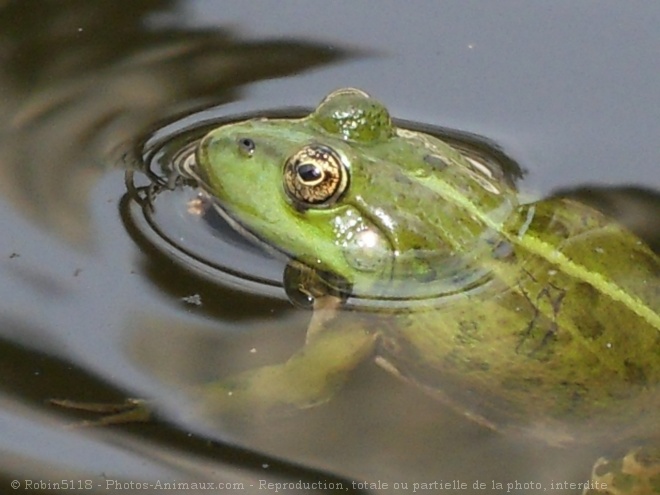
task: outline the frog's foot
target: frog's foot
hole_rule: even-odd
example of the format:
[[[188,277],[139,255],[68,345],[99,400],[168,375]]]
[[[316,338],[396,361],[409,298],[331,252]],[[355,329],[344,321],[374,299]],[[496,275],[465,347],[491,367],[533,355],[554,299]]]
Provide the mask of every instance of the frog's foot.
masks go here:
[[[50,403],[63,408],[89,412],[101,415],[97,420],[86,420],[70,425],[76,427],[105,426],[111,425],[150,421],[152,416],[152,412],[150,407],[146,401],[137,399],[128,399],[122,403],[91,403],[57,399],[49,399]]]
[[[591,480],[594,488],[584,490],[584,495],[649,495],[660,494],[660,447],[640,447],[632,450],[622,458],[613,460],[599,459],[593,467]]]

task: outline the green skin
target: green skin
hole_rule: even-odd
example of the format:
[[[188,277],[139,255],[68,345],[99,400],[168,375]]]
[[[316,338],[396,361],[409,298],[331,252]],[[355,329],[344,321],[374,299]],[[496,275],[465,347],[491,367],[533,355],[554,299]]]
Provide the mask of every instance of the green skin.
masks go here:
[[[394,127],[384,106],[359,90],[345,89],[330,94],[311,115],[301,119],[257,119],[223,126],[206,135],[197,149],[196,162],[200,183],[237,229],[306,266],[329,286],[327,273],[344,280],[361,301],[381,302],[364,310],[337,311],[338,299],[318,293],[306,346],[285,363],[251,371],[202,388],[202,396],[212,409],[243,412],[306,407],[328,400],[356,365],[369,357],[490,428],[525,430],[557,443],[606,437],[645,438],[660,430],[660,314],[660,260],[641,240],[585,205],[557,198],[519,206],[516,190],[487,174],[443,141],[428,135]],[[307,145],[320,145],[333,152],[346,183],[312,203],[296,188],[314,185],[319,169],[296,168],[287,176],[287,161]]]

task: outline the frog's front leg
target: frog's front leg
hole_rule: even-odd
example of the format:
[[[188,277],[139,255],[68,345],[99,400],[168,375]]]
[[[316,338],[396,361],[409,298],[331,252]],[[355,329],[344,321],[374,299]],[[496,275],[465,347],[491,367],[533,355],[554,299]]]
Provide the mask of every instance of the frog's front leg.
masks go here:
[[[314,313],[309,326],[305,345],[284,363],[257,368],[198,388],[197,392],[205,410],[210,412],[257,416],[261,414],[309,407],[328,401],[345,381],[351,371],[373,353],[377,335],[366,330],[358,315],[350,312],[339,312],[340,301],[331,295],[316,299],[314,306]]]
[[[358,314],[340,310],[341,300],[333,296],[322,296],[314,301],[314,310],[307,333],[305,346],[284,363],[249,370],[231,377],[197,387],[193,392],[206,413],[247,415],[256,416],[283,410],[310,407],[329,400],[356,366],[373,354],[378,334],[366,331],[367,326]],[[85,411],[100,414],[100,419],[85,421],[75,426],[102,426],[150,420],[152,413],[151,406],[145,401],[132,399],[120,404],[101,404],[52,399],[51,403],[64,408]]]

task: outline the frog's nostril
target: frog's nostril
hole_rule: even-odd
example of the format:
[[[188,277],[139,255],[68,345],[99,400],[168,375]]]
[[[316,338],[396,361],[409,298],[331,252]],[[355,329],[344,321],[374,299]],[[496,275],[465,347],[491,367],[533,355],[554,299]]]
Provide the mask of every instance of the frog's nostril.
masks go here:
[[[240,152],[247,156],[252,156],[256,147],[254,140],[250,138],[244,137],[238,138],[238,144]]]

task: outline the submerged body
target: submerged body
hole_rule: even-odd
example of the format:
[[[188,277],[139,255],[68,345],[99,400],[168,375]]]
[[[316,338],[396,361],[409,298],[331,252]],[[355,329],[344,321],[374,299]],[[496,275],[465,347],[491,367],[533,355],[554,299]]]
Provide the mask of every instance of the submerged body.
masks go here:
[[[570,200],[555,199],[520,205],[515,190],[491,172],[433,136],[394,127],[384,106],[361,91],[349,89],[331,93],[311,115],[302,119],[259,119],[222,126],[204,137],[197,151],[195,174],[228,220],[241,232],[288,256],[300,277],[294,281],[298,291],[316,300],[306,346],[284,364],[254,370],[203,389],[203,399],[220,410],[250,411],[309,406],[328,400],[352,368],[372,355],[385,368],[418,385],[487,427],[498,430],[522,430],[559,444],[597,439],[660,441],[660,260],[642,241],[596,211]],[[350,294],[358,304],[341,312],[342,300]]]

